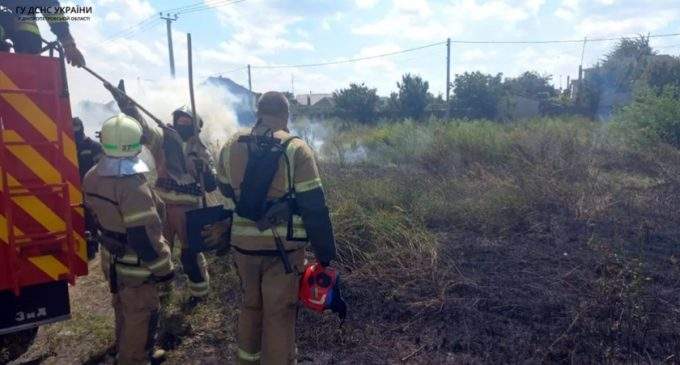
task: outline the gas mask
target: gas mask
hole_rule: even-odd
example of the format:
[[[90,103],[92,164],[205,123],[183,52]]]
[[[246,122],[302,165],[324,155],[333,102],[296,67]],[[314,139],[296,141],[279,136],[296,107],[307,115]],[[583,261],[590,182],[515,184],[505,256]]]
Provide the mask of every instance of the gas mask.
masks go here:
[[[176,124],[174,127],[182,139],[183,141],[187,141],[190,138],[195,134],[194,127],[193,125],[180,124]]]

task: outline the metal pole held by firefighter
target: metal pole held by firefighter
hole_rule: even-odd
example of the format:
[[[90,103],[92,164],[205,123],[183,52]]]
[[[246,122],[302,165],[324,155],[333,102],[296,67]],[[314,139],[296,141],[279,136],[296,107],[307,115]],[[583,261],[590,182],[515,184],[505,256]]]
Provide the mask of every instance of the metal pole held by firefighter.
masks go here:
[[[157,117],[137,102],[124,92],[124,91],[112,86],[110,82],[88,67],[84,65],[80,67],[89,73],[102,82],[106,85],[111,86],[111,90],[116,90],[120,93],[124,95],[128,100],[158,124],[158,126],[162,128],[167,128],[158,117]]]
[[[200,131],[198,128],[198,122],[195,101],[193,78],[192,46],[191,34],[187,32],[188,62],[188,74],[189,84],[190,100],[192,113],[193,123],[196,129],[196,135],[198,138]],[[205,189],[204,178],[204,173],[203,169],[205,168],[200,160],[196,160],[196,168],[198,173],[201,186],[202,189]],[[202,193],[202,206],[203,208],[207,207],[207,202],[205,190]]]

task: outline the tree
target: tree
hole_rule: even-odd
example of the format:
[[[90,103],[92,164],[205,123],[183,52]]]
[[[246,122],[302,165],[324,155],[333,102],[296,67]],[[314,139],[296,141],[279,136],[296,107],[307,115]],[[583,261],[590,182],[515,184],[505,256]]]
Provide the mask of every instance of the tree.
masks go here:
[[[453,115],[457,117],[464,117],[474,119],[496,119],[498,112],[498,106],[504,94],[502,79],[502,74],[500,73],[495,76],[484,74],[478,71],[473,72],[466,72],[463,74],[455,76],[454,85]]]
[[[668,55],[655,55],[650,60],[641,78],[642,83],[643,83],[654,91],[659,94],[666,88],[670,86],[680,90],[680,57],[675,57]]]
[[[294,105],[292,104],[297,104],[297,100],[296,100],[294,95],[290,92],[286,91],[285,91],[281,93],[283,93],[283,94],[287,99],[289,103],[289,104]]]
[[[379,109],[379,113],[382,118],[393,120],[396,120],[402,117],[401,108],[398,95],[396,92],[392,92],[389,97],[381,99],[381,101]]]
[[[536,72],[527,71],[515,78],[506,78],[504,82],[505,89],[512,95],[517,95],[538,100],[543,100],[548,98],[557,96],[557,90],[550,83],[552,77],[548,75],[546,76],[542,76]]]
[[[401,116],[418,120],[422,119],[425,114],[425,110],[431,97],[428,91],[429,87],[429,83],[425,81],[419,76],[413,76],[409,73],[402,76],[402,82],[397,82],[398,92],[398,98],[399,108],[401,112]]]
[[[375,121],[379,99],[376,88],[371,89],[364,85],[363,83],[359,85],[351,82],[349,88],[338,90],[333,93],[333,98],[335,103],[336,113],[338,117],[349,120],[357,121],[361,123],[370,123]]]
[[[553,78],[549,75],[542,76],[536,72],[527,71],[515,78],[506,78],[504,81],[504,87],[509,96],[519,96],[535,100],[539,102],[539,108],[542,114],[554,114],[558,109],[554,108],[556,100],[552,100],[558,96],[558,92],[550,82]]]
[[[605,59],[602,64],[602,76],[606,86],[613,87],[619,92],[628,92],[632,91],[636,80],[640,79],[651,57],[655,54],[649,44],[649,39],[643,36],[633,39],[622,39],[613,51],[606,55]]]
[[[643,74],[649,62],[656,55],[650,46],[648,37],[641,36],[633,39],[622,39],[610,53],[606,55],[603,61],[592,68],[585,71],[583,89],[579,98],[579,106],[591,116],[595,116],[602,100],[611,99],[613,95],[632,94],[636,84]]]
[[[669,144],[676,148],[680,148],[680,90],[672,86],[667,86],[659,93],[649,88],[641,87],[636,91],[633,101],[619,110],[614,117],[614,125],[618,125],[631,136],[641,142],[655,144],[662,142]]]

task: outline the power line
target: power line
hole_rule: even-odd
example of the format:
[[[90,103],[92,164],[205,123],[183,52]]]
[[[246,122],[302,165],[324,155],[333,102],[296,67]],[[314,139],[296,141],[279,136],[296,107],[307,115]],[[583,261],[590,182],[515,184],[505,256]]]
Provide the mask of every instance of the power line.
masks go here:
[[[316,67],[350,63],[373,59],[411,52],[423,49],[442,45],[446,43],[445,41],[443,42],[438,42],[416,47],[393,52],[385,53],[377,55],[355,58],[337,61],[304,64],[294,65],[282,65],[260,66],[252,66],[252,68],[263,69],[272,69],[295,68]]]
[[[240,3],[247,0],[220,0],[210,3],[206,3],[196,7],[182,10],[177,12],[179,14],[185,14],[183,15],[199,12],[210,10],[217,8],[235,4]]]
[[[452,43],[463,44],[543,44],[566,43],[583,43],[584,39],[571,39],[567,40],[538,40],[516,41],[498,41],[490,40],[486,41],[458,40],[452,40]],[[620,40],[631,37],[620,36],[619,37],[599,38],[588,38],[587,42],[598,42],[615,41]],[[669,37],[680,36],[680,33],[671,33],[667,34],[648,35],[649,38],[660,38]]]
[[[192,10],[198,8],[202,8],[208,6],[208,7],[212,6],[219,5],[219,3],[226,1],[234,1],[232,0],[210,0],[206,1],[198,1],[191,4],[171,9],[163,10],[166,12],[182,12]]]
[[[160,11],[162,13],[166,13],[187,14],[204,11],[215,8],[234,4],[246,1],[247,0],[214,0],[205,2],[200,1],[193,4],[182,7]],[[158,24],[153,21],[158,20],[156,13],[129,27],[123,29],[110,35],[101,41],[102,43],[109,42],[115,39],[120,38],[129,39],[143,31],[148,30]]]
[[[314,63],[291,65],[251,66],[255,69],[279,69],[296,68],[317,67],[351,63],[390,56],[415,51],[426,48],[438,46],[446,44],[446,40],[421,46],[398,51],[363,57],[353,58],[344,60],[336,61]],[[562,40],[538,40],[516,41],[501,41],[489,40],[485,41],[453,40],[452,38],[451,43],[462,44],[548,44],[571,43],[583,43],[584,39]],[[586,42],[604,42],[621,40],[631,37],[619,36],[620,37],[596,38],[588,38]],[[660,38],[680,36],[680,33],[670,33],[664,34],[649,35],[648,38]]]
[[[152,23],[156,15],[154,14],[129,27],[123,29],[110,35],[101,41],[104,42],[120,37],[122,37],[126,34],[131,34],[137,31],[141,28],[147,25],[151,22]]]
[[[223,75],[230,74],[239,71],[246,70],[247,68],[247,66],[242,66],[237,68],[236,68],[225,71],[215,73],[204,76],[207,77],[205,78],[218,76],[219,77]]]

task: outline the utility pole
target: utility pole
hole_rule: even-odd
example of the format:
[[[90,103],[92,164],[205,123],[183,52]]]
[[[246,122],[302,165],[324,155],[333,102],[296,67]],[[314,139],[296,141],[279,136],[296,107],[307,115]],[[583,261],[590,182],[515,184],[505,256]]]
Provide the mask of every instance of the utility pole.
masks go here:
[[[175,70],[174,57],[172,37],[171,28],[171,22],[178,20],[177,13],[172,18],[168,12],[164,18],[162,13],[160,13],[160,19],[166,20],[167,32],[168,43],[169,55],[169,59],[171,75],[175,79]]]
[[[255,110],[254,109],[254,104],[252,88],[251,68],[251,65],[249,64],[247,65],[248,81],[248,87],[250,94],[249,96],[251,109]]]
[[[451,42],[450,38],[447,38],[447,51],[446,84],[446,113],[445,111],[446,118],[448,121],[450,114],[450,107],[449,103],[450,95],[450,77],[451,55]]]
[[[583,90],[583,63],[586,45],[587,43],[587,37],[584,37],[584,39],[582,49],[581,59],[579,67],[578,81],[577,96],[576,94],[577,100],[577,102],[580,102],[582,98]]]

